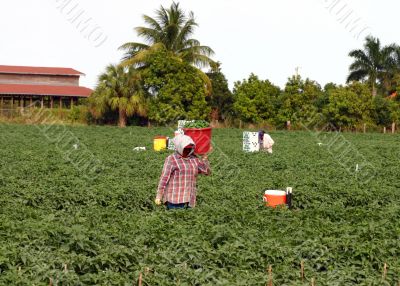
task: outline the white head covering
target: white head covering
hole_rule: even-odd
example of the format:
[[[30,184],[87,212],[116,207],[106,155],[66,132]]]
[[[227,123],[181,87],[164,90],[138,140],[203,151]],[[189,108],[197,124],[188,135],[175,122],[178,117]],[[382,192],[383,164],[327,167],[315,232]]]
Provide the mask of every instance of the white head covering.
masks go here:
[[[174,141],[174,145],[177,152],[181,155],[182,155],[183,151],[184,148],[189,145],[195,145],[195,144],[191,137],[187,136],[188,135],[179,134],[173,139]]]

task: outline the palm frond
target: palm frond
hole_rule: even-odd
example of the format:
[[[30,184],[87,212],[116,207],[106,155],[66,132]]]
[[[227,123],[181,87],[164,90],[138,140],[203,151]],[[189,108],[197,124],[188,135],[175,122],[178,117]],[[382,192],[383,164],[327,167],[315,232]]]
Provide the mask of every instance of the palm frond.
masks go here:
[[[119,106],[119,98],[117,97],[111,97],[108,101],[108,103],[110,106],[112,110],[117,110]]]
[[[151,45],[156,43],[162,41],[162,34],[160,34],[160,32],[154,29],[145,27],[136,27],[135,29],[139,37],[141,37],[145,39],[145,41]]]
[[[168,13],[165,8],[161,5],[159,9],[155,11],[156,16],[156,20],[159,22],[161,27],[163,27],[167,26],[169,22],[169,18]]]
[[[181,28],[178,35],[177,36],[176,41],[178,44],[185,45],[185,43],[187,43],[190,38],[191,35],[193,35],[195,29],[198,25],[195,21],[194,19],[189,19]],[[196,43],[193,45],[200,45],[200,44],[197,40]],[[178,46],[177,48],[183,48]]]
[[[163,32],[161,31],[163,30],[161,26],[157,21],[157,20],[149,16],[145,15],[141,16],[143,17],[145,23],[147,24],[153,29],[159,32]]]
[[[204,55],[209,57],[214,55],[215,54],[213,50],[209,47],[208,46],[194,45],[187,49],[191,50],[193,53],[198,54]]]
[[[149,48],[149,45],[141,43],[135,42],[128,42],[122,45],[117,49],[121,50],[125,50],[129,52],[129,51],[133,50],[137,51],[136,50],[146,49]]]
[[[213,60],[207,56],[201,54],[191,53],[180,53],[178,54],[183,60],[184,61],[190,63],[196,66],[196,67],[203,68],[208,67],[216,63]]]
[[[147,44],[142,44],[134,42],[129,42],[122,45],[120,49],[125,51],[122,61],[121,66],[125,67],[132,66],[137,69],[143,69],[147,66],[148,62],[152,55],[160,49],[165,49],[171,53],[170,57],[172,60],[183,61],[200,68],[209,66],[216,63],[210,57],[215,53],[209,46],[202,46],[198,40],[191,38],[195,29],[198,25],[195,20],[193,12],[186,13],[180,8],[179,3],[174,2],[166,9],[162,5],[155,12],[155,18],[143,14],[143,18],[146,25],[145,27],[137,27],[135,29],[139,37],[143,38]],[[204,77],[204,81],[207,82],[207,90],[211,91],[211,85],[208,78]]]
[[[349,66],[349,70],[352,71],[361,70],[361,69],[371,73],[377,73],[375,72],[377,71],[372,68],[374,67],[364,62],[360,61],[355,61]]]
[[[367,54],[362,50],[352,50],[349,54],[349,56],[354,58],[359,61],[364,62],[366,64],[371,64],[371,60],[369,59]]]
[[[187,19],[186,15],[185,17],[185,12],[179,7],[179,3],[175,3],[175,1],[166,11],[168,15],[169,23],[173,23],[177,25],[177,26],[181,26]]]
[[[356,70],[351,72],[348,76],[346,80],[347,84],[348,83],[352,81],[359,81],[365,79],[368,75],[368,74],[365,70],[361,69],[360,70]]]
[[[99,76],[99,80],[92,99],[91,100],[91,106],[95,114],[99,115],[106,111],[108,107],[113,110],[121,110],[125,112],[127,108],[133,111],[132,115],[140,108],[142,111],[148,107],[140,105],[145,104],[145,99],[140,82],[140,73],[135,68],[131,66],[128,68],[122,65],[109,65],[105,68],[105,72]],[[140,95],[143,97],[143,103],[139,101],[132,101],[131,97]]]
[[[119,47],[120,50],[124,50],[126,51],[123,56],[121,60],[124,61],[129,59],[135,57],[137,53],[143,50],[145,50],[149,48],[149,46],[145,44],[137,43],[127,43]]]
[[[147,60],[157,51],[161,49],[165,49],[165,48],[164,44],[160,43],[158,43],[151,46],[147,49],[140,50],[135,56],[124,60],[121,63],[122,66],[132,66],[137,68],[140,67],[144,66]]]

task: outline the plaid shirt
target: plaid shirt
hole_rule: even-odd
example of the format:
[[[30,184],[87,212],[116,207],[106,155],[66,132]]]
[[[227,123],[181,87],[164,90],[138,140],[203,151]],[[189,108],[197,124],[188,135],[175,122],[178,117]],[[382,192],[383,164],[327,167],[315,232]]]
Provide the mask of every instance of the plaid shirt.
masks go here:
[[[159,199],[163,198],[163,202],[168,202],[176,204],[181,203],[189,203],[189,207],[194,207],[196,203],[196,180],[198,174],[203,174],[210,175],[210,168],[208,160],[202,160],[194,156],[187,158],[183,158],[180,154],[174,153],[166,158],[160,180],[157,192],[157,198]]]

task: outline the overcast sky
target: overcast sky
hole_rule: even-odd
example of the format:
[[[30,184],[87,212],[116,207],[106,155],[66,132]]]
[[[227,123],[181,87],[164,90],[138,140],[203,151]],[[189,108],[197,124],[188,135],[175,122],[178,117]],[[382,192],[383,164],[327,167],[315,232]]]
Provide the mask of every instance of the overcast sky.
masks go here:
[[[351,60],[347,55],[350,50],[362,47],[365,36],[371,34],[380,38],[383,44],[396,43],[400,44],[400,34],[397,30],[397,23],[400,1],[395,0],[247,0],[180,0],[180,5],[186,11],[193,11],[199,25],[194,35],[203,45],[207,45],[214,49],[215,53],[214,59],[222,63],[222,70],[232,87],[234,82],[248,77],[252,72],[263,79],[267,79],[282,87],[289,76],[294,75],[296,67],[300,67],[299,72],[303,77],[308,77],[319,82],[323,86],[326,82],[344,83]],[[22,65],[68,67],[74,68],[86,74],[81,80],[81,85],[94,88],[97,77],[108,63],[118,63],[122,55],[118,48],[121,44],[130,41],[141,41],[132,28],[143,25],[142,14],[153,16],[153,11],[162,5],[168,7],[172,1],[150,0],[35,0],[2,0],[0,10],[1,41],[0,46],[0,65]]]

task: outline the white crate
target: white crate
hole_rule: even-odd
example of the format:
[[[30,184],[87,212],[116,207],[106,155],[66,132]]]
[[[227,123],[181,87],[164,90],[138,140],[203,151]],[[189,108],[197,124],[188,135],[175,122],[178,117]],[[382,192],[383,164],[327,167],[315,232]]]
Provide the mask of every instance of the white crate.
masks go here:
[[[258,152],[260,148],[258,140],[258,132],[254,132],[244,131],[243,134],[243,151],[248,152]]]

